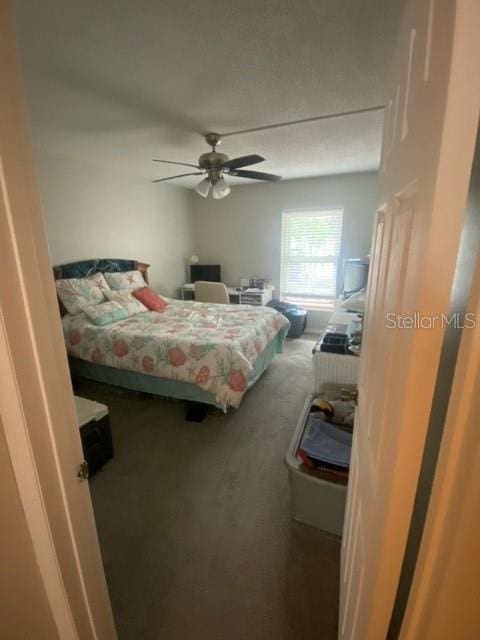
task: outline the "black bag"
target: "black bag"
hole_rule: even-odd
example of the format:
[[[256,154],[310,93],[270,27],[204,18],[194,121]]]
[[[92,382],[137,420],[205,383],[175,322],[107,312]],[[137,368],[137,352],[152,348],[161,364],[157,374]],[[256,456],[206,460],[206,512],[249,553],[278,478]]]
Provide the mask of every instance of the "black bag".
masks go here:
[[[307,322],[307,310],[298,306],[298,305],[277,300],[272,300],[267,305],[277,310],[289,320],[291,325],[287,337],[292,338],[299,338],[305,330]]]

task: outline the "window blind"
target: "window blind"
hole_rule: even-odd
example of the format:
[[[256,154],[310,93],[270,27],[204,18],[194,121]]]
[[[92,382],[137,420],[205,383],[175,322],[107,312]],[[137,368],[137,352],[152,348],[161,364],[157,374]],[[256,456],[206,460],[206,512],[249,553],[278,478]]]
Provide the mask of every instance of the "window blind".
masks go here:
[[[327,211],[306,211],[284,212],[282,222],[281,277],[280,296],[282,300],[302,303],[308,306],[322,308],[331,307],[337,294],[337,272],[341,241],[343,210],[329,210]]]

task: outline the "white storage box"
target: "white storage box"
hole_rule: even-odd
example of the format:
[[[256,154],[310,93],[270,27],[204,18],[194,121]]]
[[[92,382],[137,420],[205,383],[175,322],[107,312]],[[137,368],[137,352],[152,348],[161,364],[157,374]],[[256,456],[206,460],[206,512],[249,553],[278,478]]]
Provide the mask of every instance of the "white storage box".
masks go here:
[[[109,413],[107,406],[97,402],[78,396],[74,396],[79,427],[82,427],[93,420],[98,421]]]
[[[307,400],[296,427],[285,461],[288,470],[291,492],[291,501],[292,517],[298,521],[321,529],[328,532],[341,536],[342,532],[347,490],[347,486],[318,478],[308,473],[303,469],[300,461],[295,457],[302,438],[313,397],[311,395]]]

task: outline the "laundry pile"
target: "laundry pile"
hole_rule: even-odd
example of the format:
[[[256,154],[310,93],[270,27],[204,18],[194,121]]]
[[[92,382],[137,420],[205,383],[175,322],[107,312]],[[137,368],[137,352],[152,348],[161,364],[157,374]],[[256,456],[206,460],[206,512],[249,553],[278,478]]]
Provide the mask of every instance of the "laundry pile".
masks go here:
[[[312,403],[304,434],[297,455],[303,466],[316,476],[332,481],[346,484],[348,480],[355,409],[354,401],[332,400],[326,400],[322,398],[315,398]]]

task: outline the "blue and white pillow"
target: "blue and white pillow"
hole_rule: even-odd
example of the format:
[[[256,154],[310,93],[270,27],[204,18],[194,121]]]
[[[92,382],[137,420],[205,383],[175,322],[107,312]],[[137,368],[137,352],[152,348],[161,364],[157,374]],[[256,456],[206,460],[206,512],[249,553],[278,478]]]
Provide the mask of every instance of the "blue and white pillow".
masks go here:
[[[141,272],[137,270],[131,270],[133,271],[121,272],[106,272],[105,275],[106,280],[109,286],[112,290],[135,290],[144,287],[146,284]]]
[[[56,287],[58,296],[68,312],[74,315],[82,311],[85,306],[94,304],[98,304],[105,300],[104,291],[110,289],[102,273],[97,273],[92,276],[87,278],[83,278],[61,279],[56,281]]]
[[[129,312],[116,301],[109,301],[98,304],[88,305],[83,308],[84,313],[86,314],[93,323],[99,326],[104,326],[129,317]]]

